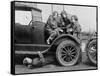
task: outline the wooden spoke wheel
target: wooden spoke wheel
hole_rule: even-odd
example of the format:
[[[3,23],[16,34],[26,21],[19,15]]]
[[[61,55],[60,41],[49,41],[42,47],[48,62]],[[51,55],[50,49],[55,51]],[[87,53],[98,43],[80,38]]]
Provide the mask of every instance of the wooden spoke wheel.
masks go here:
[[[59,63],[64,66],[69,66],[73,65],[77,63],[80,56],[80,47],[73,41],[69,40],[65,40],[61,42],[58,46],[56,52],[56,57]]]
[[[97,44],[96,40],[92,40],[89,44],[87,48],[87,54],[89,61],[93,63],[93,64],[97,64]]]

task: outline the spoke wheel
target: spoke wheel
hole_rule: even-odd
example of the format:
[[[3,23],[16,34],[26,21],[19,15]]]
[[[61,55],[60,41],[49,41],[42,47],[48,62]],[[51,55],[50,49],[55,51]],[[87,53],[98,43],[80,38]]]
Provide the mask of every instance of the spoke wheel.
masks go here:
[[[59,63],[64,66],[69,66],[73,65],[77,63],[80,55],[80,49],[75,42],[74,42],[70,40],[66,40],[64,41],[63,41],[58,45],[56,53],[56,57]]]
[[[97,64],[97,44],[96,40],[92,40],[89,44],[88,46],[87,53],[88,58],[93,64]]]

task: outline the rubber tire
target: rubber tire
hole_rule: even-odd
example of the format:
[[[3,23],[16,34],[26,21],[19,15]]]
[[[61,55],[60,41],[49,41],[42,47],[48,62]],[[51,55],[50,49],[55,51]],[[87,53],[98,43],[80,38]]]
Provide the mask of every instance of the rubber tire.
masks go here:
[[[65,66],[71,66],[76,64],[80,62],[78,61],[82,61],[80,59],[81,51],[79,46],[73,41],[69,39],[70,40],[64,40],[57,46],[56,53],[56,58],[60,65]],[[76,48],[78,52],[77,54],[78,54],[74,61],[72,62],[67,64],[62,62],[60,58],[59,57],[60,50],[58,49],[60,49],[62,45],[67,45],[70,44],[76,47]]]
[[[91,58],[89,54],[89,50],[88,46],[90,46],[93,42],[97,42],[95,38],[94,40],[90,41],[86,48],[87,60],[88,61],[95,65],[97,64],[97,61],[95,61],[92,59]]]

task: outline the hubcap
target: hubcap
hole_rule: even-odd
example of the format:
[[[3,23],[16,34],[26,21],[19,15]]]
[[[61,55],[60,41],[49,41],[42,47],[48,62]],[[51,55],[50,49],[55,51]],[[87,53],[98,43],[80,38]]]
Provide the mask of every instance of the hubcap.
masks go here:
[[[96,61],[97,59],[97,49],[96,42],[95,42],[91,44],[89,48],[89,53],[92,59]]]
[[[62,61],[66,62],[70,62],[74,60],[76,58],[77,54],[77,50],[75,46],[71,45],[65,45],[67,46],[63,46],[61,49],[61,57]]]

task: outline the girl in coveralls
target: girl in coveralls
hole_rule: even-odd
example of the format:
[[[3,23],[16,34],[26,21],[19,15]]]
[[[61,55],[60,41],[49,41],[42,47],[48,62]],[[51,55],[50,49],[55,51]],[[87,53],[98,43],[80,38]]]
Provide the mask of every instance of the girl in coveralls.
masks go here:
[[[59,12],[55,11],[51,14],[53,15],[50,15],[47,21],[46,28],[47,32],[48,30],[49,36],[47,40],[47,44],[51,44],[50,43],[53,39],[59,35],[59,32],[63,32],[63,30],[58,27],[58,22],[60,22],[59,19],[60,21],[58,14],[58,13]]]
[[[79,36],[81,31],[81,27],[78,21],[78,17],[76,15],[72,15],[71,18],[71,24],[69,25],[69,29],[72,28],[73,29],[73,33],[76,33],[78,38],[81,38]]]

